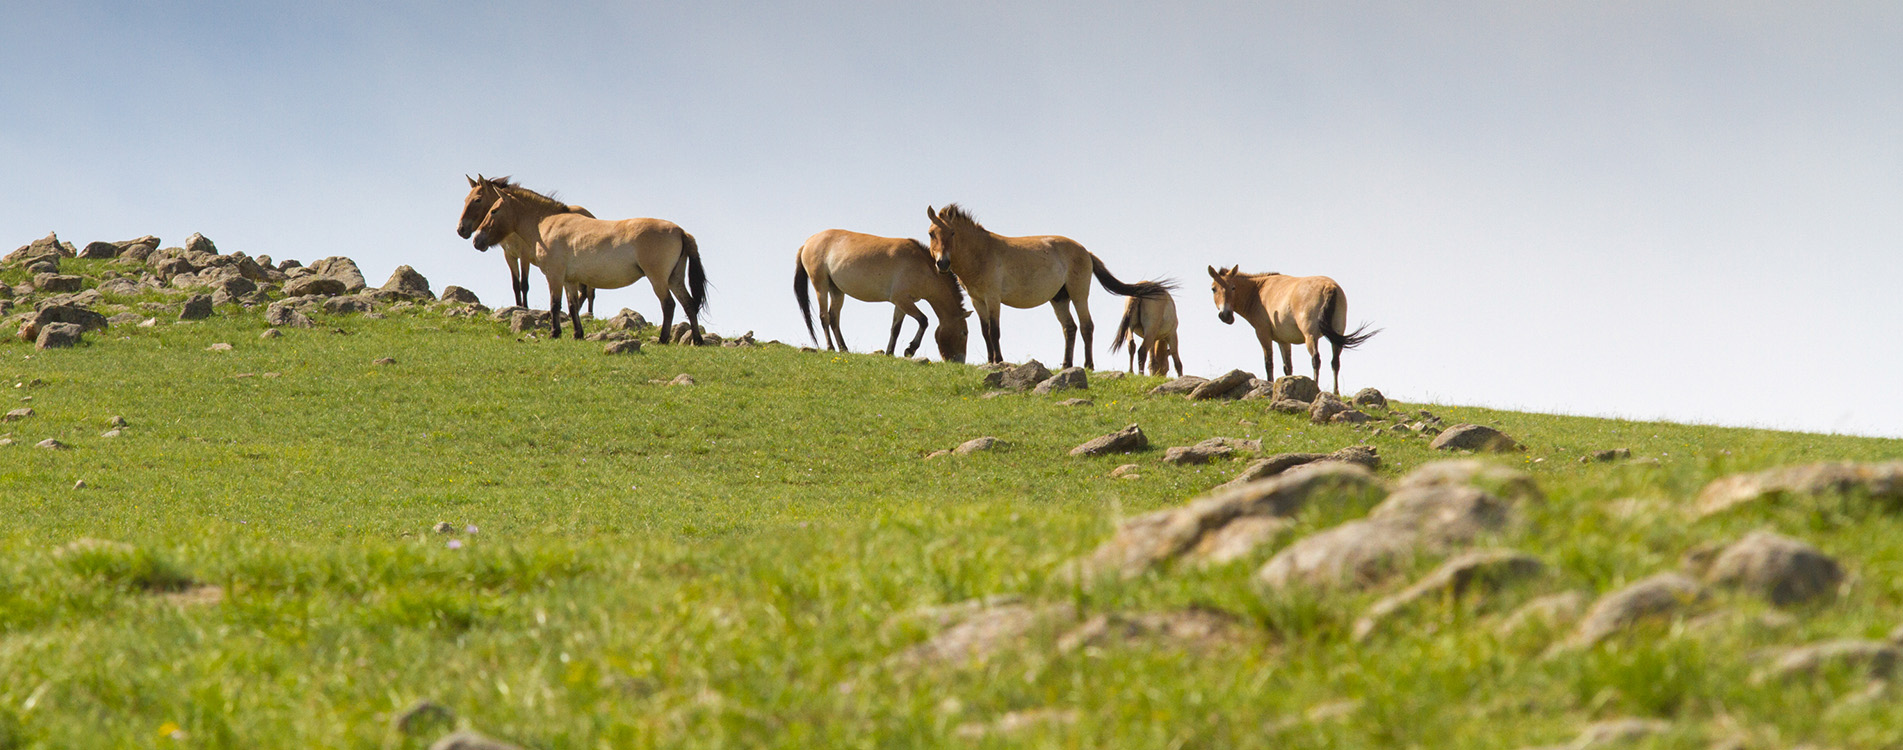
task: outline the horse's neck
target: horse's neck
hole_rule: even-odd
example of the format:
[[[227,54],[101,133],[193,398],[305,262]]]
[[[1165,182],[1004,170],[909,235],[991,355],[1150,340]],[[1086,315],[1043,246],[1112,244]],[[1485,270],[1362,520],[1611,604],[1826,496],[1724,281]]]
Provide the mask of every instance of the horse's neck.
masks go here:
[[[969,244],[966,248],[967,252],[955,253],[951,260],[952,271],[961,279],[968,278],[980,278],[997,262],[999,254],[1010,252],[1012,248],[1005,241],[1003,237],[980,228],[976,231],[983,233],[983,239]]]
[[[1238,284],[1236,297],[1231,303],[1232,310],[1238,315],[1254,324],[1268,323],[1268,315],[1263,296],[1271,286],[1260,279],[1251,279],[1245,284]]]

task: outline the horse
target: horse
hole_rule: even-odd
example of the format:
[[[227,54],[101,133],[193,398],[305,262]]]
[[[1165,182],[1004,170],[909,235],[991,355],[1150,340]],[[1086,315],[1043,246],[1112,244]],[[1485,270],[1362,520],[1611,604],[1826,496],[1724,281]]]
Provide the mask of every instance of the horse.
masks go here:
[[[1148,298],[1131,297],[1126,299],[1124,311],[1110,349],[1114,352],[1126,343],[1130,342],[1130,373],[1145,369],[1146,358],[1150,361],[1148,371],[1153,375],[1168,375],[1169,360],[1174,360],[1178,377],[1183,375],[1177,331],[1178,322],[1176,308],[1172,296],[1166,294]],[[1131,336],[1143,338],[1141,344],[1134,341]],[[1173,288],[1169,282],[1158,282]]]
[[[568,211],[566,205],[528,189],[503,190],[471,237],[478,249],[494,245],[512,232],[530,241],[535,249],[535,264],[543,270],[549,286],[553,337],[560,338],[562,299],[565,292],[576,340],[584,337],[578,304],[583,287],[618,289],[647,277],[663,308],[661,341],[670,340],[676,299],[685,307],[692,344],[702,344],[697,315],[706,308],[705,277],[695,238],[670,221],[648,218],[601,220]]]
[[[469,239],[480,221],[503,190],[517,188],[507,176],[494,179],[485,178],[480,175],[473,179],[466,176],[471,188],[465,199],[457,230],[459,237]],[[529,269],[535,258],[533,243],[513,233],[501,240],[505,262],[510,272],[514,304],[521,307],[528,307]],[[589,314],[593,314],[595,294],[593,288],[586,288],[583,295]],[[570,204],[566,206],[571,212],[592,218],[593,214],[583,207]]]
[[[1084,367],[1093,370],[1092,339],[1094,329],[1087,303],[1092,275],[1110,292],[1121,295],[1147,298],[1167,293],[1167,288],[1154,282],[1123,283],[1109,273],[1102,261],[1074,240],[1059,236],[1006,237],[989,232],[958,204],[949,204],[941,211],[928,206],[932,255],[938,271],[953,273],[971,296],[987,346],[987,363],[1003,363],[999,317],[1002,304],[1024,309],[1050,303],[1066,337],[1063,367],[1072,366],[1076,334],[1081,330],[1084,347]],[[1073,322],[1069,307],[1075,309],[1077,321]]]
[[[1284,361],[1284,376],[1292,374],[1291,344],[1303,343],[1309,352],[1317,382],[1321,364],[1318,341],[1325,337],[1331,344],[1335,394],[1339,395],[1340,351],[1357,347],[1380,331],[1368,331],[1365,323],[1351,333],[1346,332],[1346,292],[1332,279],[1325,276],[1291,277],[1276,273],[1244,274],[1233,266],[1227,269],[1208,267],[1219,320],[1231,325],[1238,314],[1251,324],[1264,351],[1266,375],[1273,375],[1273,354],[1270,345],[1279,345]]]
[[[936,272],[930,253],[915,239],[882,237],[832,228],[810,236],[798,249],[793,288],[809,333],[813,337],[812,312],[807,290],[809,283],[819,301],[821,330],[825,331],[827,350],[847,351],[839,321],[845,295],[867,302],[891,302],[895,307],[885,355],[893,355],[907,315],[918,322],[918,331],[903,354],[911,358],[920,346],[928,320],[915,304],[922,299],[932,306],[939,323],[935,338],[944,361],[964,362],[968,338],[964,297],[954,277]]]

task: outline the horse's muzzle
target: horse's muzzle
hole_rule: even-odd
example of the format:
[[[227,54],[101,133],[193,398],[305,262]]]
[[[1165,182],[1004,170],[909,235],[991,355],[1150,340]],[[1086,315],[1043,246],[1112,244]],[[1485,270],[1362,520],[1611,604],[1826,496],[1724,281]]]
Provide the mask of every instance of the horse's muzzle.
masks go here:
[[[1219,320],[1225,324],[1233,324],[1234,318],[1233,312],[1225,310],[1226,311],[1220,311],[1218,315]]]
[[[459,226],[457,230],[459,237],[469,240],[474,231],[474,227],[465,227]]]
[[[949,259],[937,259],[934,263],[936,270],[941,274],[950,273],[950,268]]]

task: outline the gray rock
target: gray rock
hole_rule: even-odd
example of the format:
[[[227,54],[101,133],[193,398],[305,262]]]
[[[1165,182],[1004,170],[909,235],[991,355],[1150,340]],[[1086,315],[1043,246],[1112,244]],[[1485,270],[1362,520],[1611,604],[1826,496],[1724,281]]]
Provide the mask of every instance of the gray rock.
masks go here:
[[[1903,658],[1903,649],[1890,642],[1879,640],[1846,639],[1813,644],[1791,649],[1766,669],[1753,676],[1759,682],[1769,679],[1790,680],[1810,678],[1824,671],[1856,671],[1869,678],[1886,680],[1894,676],[1899,660]]]
[[[604,345],[603,352],[610,355],[619,354],[627,354],[640,352],[642,346],[640,341],[632,339],[613,341]]]
[[[1269,407],[1271,411],[1288,414],[1307,414],[1311,407],[1310,403],[1291,399],[1280,399],[1271,401]]]
[[[1331,422],[1335,415],[1348,411],[1348,407],[1336,395],[1325,393],[1317,395],[1312,401],[1308,413],[1311,422],[1315,424],[1327,424]]]
[[[692,377],[684,372],[676,376],[671,380],[666,383],[666,385],[673,386],[694,386],[698,382]]]
[[[267,306],[265,320],[268,325],[275,327],[286,327],[305,328],[312,327],[313,323],[310,318],[295,309],[294,304],[288,301],[280,301]]]
[[[1504,527],[1511,517],[1510,504],[1472,486],[1429,485],[1402,488],[1374,508],[1367,518],[1348,522],[1296,541],[1269,560],[1257,574],[1257,581],[1273,590],[1300,586],[1317,590],[1368,587],[1382,582],[1418,554],[1439,553],[1470,544],[1484,534]]]
[[[74,275],[65,275],[54,273],[38,273],[33,278],[32,285],[41,293],[47,294],[77,292],[83,287],[84,278]]]
[[[1759,472],[1727,476],[1706,484],[1693,505],[1700,516],[1715,514],[1742,505],[1793,496],[1798,497],[1850,493],[1867,494],[1872,500],[1892,504],[1903,502],[1903,460],[1880,463],[1830,462],[1788,466]]]
[[[214,311],[212,296],[207,294],[197,294],[190,297],[182,304],[179,316],[179,320],[201,320],[211,317]]]
[[[1572,626],[1590,603],[1588,595],[1580,591],[1568,591],[1534,598],[1522,605],[1504,618],[1496,628],[1496,632],[1506,638],[1535,627],[1543,628],[1551,633]]]
[[[1059,390],[1088,389],[1088,379],[1086,371],[1080,367],[1063,368],[1050,377],[1038,382],[1033,390],[1037,394],[1049,394]]]
[[[110,326],[116,326],[130,324],[135,324],[144,318],[140,314],[132,312],[126,312],[113,315],[107,318],[107,321]]]
[[[200,233],[193,233],[183,243],[185,251],[192,253],[205,253],[217,256],[218,251],[214,243]]]
[[[1097,456],[1115,453],[1126,453],[1142,450],[1148,447],[1148,439],[1137,424],[1131,424],[1120,431],[1095,438],[1074,448],[1068,454],[1072,456]]]
[[[1270,397],[1271,401],[1293,400],[1305,404],[1311,403],[1320,393],[1318,386],[1313,379],[1307,376],[1285,376],[1274,380]]]
[[[332,297],[323,302],[323,308],[326,313],[333,315],[359,314],[372,312],[375,308],[375,304],[370,298],[361,294],[352,294]]]
[[[395,292],[409,296],[430,299],[435,299],[435,295],[431,292],[429,283],[425,277],[408,265],[400,265],[392,274],[381,289]]]
[[[1624,460],[1631,458],[1631,450],[1624,448],[1597,450],[1580,457],[1579,462],[1584,463],[1598,462],[1603,463]]]
[[[1327,464],[1305,469],[1272,479],[1219,490],[1193,500],[1184,506],[1157,511],[1123,522],[1112,537],[1074,565],[1084,577],[1113,573],[1131,577],[1166,561],[1185,556],[1210,558],[1219,556],[1225,561],[1247,554],[1248,549],[1236,550],[1237,540],[1223,537],[1224,529],[1244,518],[1287,518],[1295,515],[1315,497],[1357,494],[1379,490],[1379,482],[1370,471],[1348,464]],[[1264,540],[1262,533],[1253,534],[1258,542]]]
[[[1352,396],[1352,403],[1359,407],[1375,409],[1384,411],[1388,409],[1388,402],[1384,395],[1378,390],[1373,388],[1363,388]]]
[[[71,305],[56,305],[41,306],[28,321],[29,333],[28,339],[36,338],[39,330],[46,325],[54,323],[69,323],[78,325],[85,330],[101,330],[110,325],[104,316],[83,307]]]
[[[1354,445],[1329,454],[1311,453],[1284,453],[1255,461],[1228,484],[1234,485],[1274,477],[1294,468],[1312,463],[1332,461],[1356,464],[1371,470],[1380,468],[1380,460],[1377,450],[1373,446]]]
[[[472,291],[458,285],[451,285],[444,288],[441,297],[441,301],[465,304],[481,304],[478,296]]]
[[[36,443],[35,447],[50,450],[65,450],[70,447],[55,439],[49,438]]]
[[[1094,405],[1094,400],[1087,398],[1072,398],[1057,402],[1058,406],[1089,406]]]
[[[400,734],[411,735],[454,724],[455,713],[448,708],[431,700],[419,700],[392,717],[391,727]]]
[[[647,327],[649,323],[640,313],[624,307],[614,316],[605,322],[610,329],[634,331]]]
[[[1029,390],[1052,377],[1052,373],[1037,360],[1031,360],[1023,364],[988,373],[984,380],[984,384],[989,387],[1013,391]]]
[[[1352,409],[1346,409],[1346,410],[1335,413],[1329,418],[1329,423],[1334,424],[1364,424],[1372,421],[1372,417],[1360,411]]]
[[[257,290],[258,286],[256,282],[243,276],[227,276],[212,283],[212,288],[234,298],[249,294]]]
[[[1471,591],[1491,592],[1507,584],[1541,574],[1546,568],[1538,558],[1513,550],[1478,550],[1458,554],[1406,589],[1377,601],[1355,625],[1353,635],[1356,640],[1366,639],[1387,620],[1404,613],[1430,599],[1460,599]]]
[[[82,259],[109,259],[118,257],[123,249],[118,245],[110,242],[96,241],[87,244],[75,257]]]
[[[507,308],[513,311],[509,317],[510,327],[513,332],[520,333],[527,333],[550,328],[551,322],[551,315],[550,311],[533,310],[518,308]]]
[[[1836,561],[1816,548],[1797,540],[1760,530],[1747,536],[1718,553],[1703,577],[1706,582],[1715,586],[1744,589],[1762,595],[1774,604],[1782,606],[1834,595],[1845,574]]]
[[[339,256],[332,256],[314,262],[310,267],[317,275],[335,279],[343,283],[345,287],[341,293],[356,293],[366,288],[367,284],[359,268],[350,258]]]
[[[310,295],[333,297],[352,291],[344,281],[326,276],[312,274],[291,279],[284,284],[284,292],[289,297],[298,297]]]
[[[29,418],[35,415],[35,411],[29,407],[21,407],[6,412],[4,416],[0,418],[0,422],[14,422]]]
[[[1199,444],[1192,446],[1177,446],[1166,449],[1165,454],[1162,458],[1162,462],[1178,465],[1197,465],[1204,464],[1215,458],[1228,455],[1234,450],[1226,445],[1207,445]]]
[[[1189,392],[1188,397],[1192,400],[1205,400],[1223,398],[1231,399],[1240,397],[1248,391],[1249,382],[1253,376],[1249,373],[1239,370],[1232,370],[1216,378],[1200,384]]]
[[[1681,615],[1708,597],[1704,587],[1690,578],[1678,573],[1661,573],[1600,597],[1592,606],[1569,639],[1569,644],[1576,647],[1588,647],[1649,619]]]
[[[60,348],[70,348],[80,343],[82,339],[83,328],[79,325],[68,323],[50,323],[41,327],[35,342],[36,349],[41,350]]]
[[[992,436],[985,436],[966,441],[953,449],[952,453],[959,455],[967,455],[983,451],[987,451],[1008,446],[1006,442]]]
[[[282,336],[282,334],[280,330],[276,328],[269,328],[260,333],[259,337],[266,339],[278,338]]]
[[[1208,379],[1196,376],[1182,376],[1172,380],[1168,381],[1153,388],[1149,391],[1149,395],[1164,395],[1187,394],[1208,381]]]
[[[1523,446],[1512,438],[1493,428],[1481,425],[1469,424],[1459,424],[1449,428],[1437,436],[1430,444],[1430,448],[1437,450],[1470,450],[1478,452],[1509,452],[1526,450]]]
[[[1544,495],[1531,475],[1521,470],[1478,459],[1455,459],[1431,462],[1417,467],[1399,480],[1398,488],[1449,485],[1469,485],[1479,487],[1499,497],[1515,502],[1542,502]]]

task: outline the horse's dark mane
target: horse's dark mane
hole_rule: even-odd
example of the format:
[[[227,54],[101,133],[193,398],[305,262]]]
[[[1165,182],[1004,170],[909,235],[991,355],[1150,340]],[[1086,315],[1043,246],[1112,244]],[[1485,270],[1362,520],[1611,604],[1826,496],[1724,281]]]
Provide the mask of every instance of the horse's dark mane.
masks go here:
[[[939,217],[949,223],[956,222],[969,225],[979,229],[984,229],[969,212],[954,202],[947,205],[938,211]]]
[[[557,199],[554,191],[544,194],[522,186],[518,183],[512,181],[511,177],[505,176],[497,178],[490,178],[489,182],[501,190],[519,199],[524,200],[532,204],[537,204],[546,209],[551,209],[563,212],[570,211],[568,205]]]
[[[956,280],[952,280],[949,285],[952,290],[959,311],[964,313],[966,299],[961,285]],[[910,240],[913,247],[930,263],[931,256],[928,248],[917,239]]]

